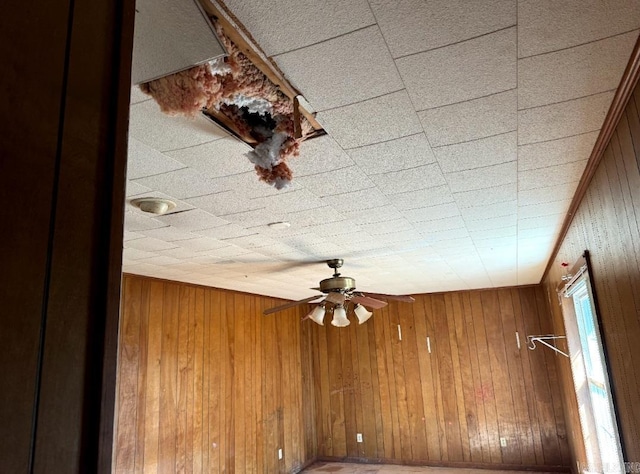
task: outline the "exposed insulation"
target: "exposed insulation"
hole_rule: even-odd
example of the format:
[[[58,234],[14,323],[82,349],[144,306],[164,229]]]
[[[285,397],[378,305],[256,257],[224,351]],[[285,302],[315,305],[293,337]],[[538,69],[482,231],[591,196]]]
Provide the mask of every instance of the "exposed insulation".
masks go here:
[[[194,116],[204,110],[213,108],[222,113],[232,122],[239,134],[255,139],[257,144],[248,159],[255,165],[258,177],[279,189],[286,187],[293,176],[286,162],[290,158],[299,155],[300,141],[315,129],[303,115],[300,119],[301,138],[295,138],[293,102],[248,59],[224,33],[219,25],[215,25],[217,33],[229,53],[228,57],[215,60],[141,85],[141,90],[154,98],[163,112],[172,115]]]

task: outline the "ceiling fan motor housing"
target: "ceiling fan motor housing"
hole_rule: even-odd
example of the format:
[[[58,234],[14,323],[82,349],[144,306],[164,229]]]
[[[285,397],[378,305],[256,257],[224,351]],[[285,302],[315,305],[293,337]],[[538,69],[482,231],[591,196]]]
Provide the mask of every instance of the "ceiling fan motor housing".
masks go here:
[[[354,290],[356,286],[355,280],[351,277],[335,276],[334,277],[322,280],[320,283],[320,289],[323,293],[334,292],[338,291],[341,292],[346,292]]]

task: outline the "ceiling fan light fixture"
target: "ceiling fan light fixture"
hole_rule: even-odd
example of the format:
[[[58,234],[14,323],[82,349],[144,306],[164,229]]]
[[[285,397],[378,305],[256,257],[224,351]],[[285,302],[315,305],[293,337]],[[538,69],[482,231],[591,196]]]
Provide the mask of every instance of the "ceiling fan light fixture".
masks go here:
[[[321,305],[319,305],[314,308],[308,315],[309,319],[313,320],[316,324],[323,326],[323,321],[325,314],[325,307]]]
[[[350,325],[350,322],[347,317],[345,308],[342,306],[336,306],[333,313],[333,318],[331,324],[335,327],[345,327]]]
[[[354,308],[354,312],[358,318],[359,324],[362,324],[366,322],[373,314],[373,313],[367,310],[367,308],[359,304],[357,304]]]

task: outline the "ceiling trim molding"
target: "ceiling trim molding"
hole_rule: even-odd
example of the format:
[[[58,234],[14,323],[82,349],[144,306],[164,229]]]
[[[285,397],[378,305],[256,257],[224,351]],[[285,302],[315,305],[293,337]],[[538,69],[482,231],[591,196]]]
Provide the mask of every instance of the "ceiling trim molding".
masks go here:
[[[562,225],[561,230],[545,269],[541,281],[545,280],[562,245],[575,216],[596,171],[604,155],[605,150],[609,143],[627,106],[629,100],[640,78],[640,36],[637,40],[621,79],[590,156]]]

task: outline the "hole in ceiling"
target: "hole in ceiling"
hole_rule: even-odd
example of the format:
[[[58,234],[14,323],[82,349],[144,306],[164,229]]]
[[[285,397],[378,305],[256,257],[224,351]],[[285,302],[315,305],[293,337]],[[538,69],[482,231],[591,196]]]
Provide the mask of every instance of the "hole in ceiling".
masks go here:
[[[203,113],[254,149],[248,156],[261,180],[280,189],[286,188],[292,179],[292,173],[287,163],[289,159],[298,156],[301,142],[325,133],[314,117],[299,105],[298,94],[269,61],[262,58],[256,45],[218,14],[211,17],[216,32],[228,55],[140,85],[141,90],[154,98],[163,112],[172,115],[192,116]]]

